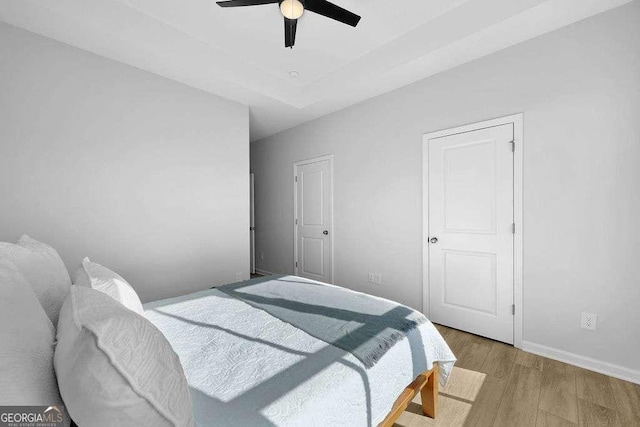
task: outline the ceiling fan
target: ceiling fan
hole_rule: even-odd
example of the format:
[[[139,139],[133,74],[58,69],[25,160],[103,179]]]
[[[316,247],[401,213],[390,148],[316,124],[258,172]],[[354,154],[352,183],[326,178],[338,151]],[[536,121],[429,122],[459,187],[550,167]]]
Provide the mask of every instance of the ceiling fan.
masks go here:
[[[285,47],[293,48],[295,41],[297,25],[297,20],[301,17],[305,10],[324,16],[354,27],[357,25],[361,17],[326,0],[229,0],[225,1],[218,1],[217,4],[222,7],[230,7],[251,6],[278,3],[281,12],[284,17],[285,39]]]

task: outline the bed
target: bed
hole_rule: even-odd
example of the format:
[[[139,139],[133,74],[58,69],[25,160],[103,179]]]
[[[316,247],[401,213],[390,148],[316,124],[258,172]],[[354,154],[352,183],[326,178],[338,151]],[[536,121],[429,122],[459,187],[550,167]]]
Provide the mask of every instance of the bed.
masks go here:
[[[436,417],[437,385],[445,383],[456,359],[443,339],[423,314],[392,301],[293,276],[268,276],[143,305],[132,286],[115,272],[85,257],[71,278],[55,248],[24,235],[16,243],[0,242],[0,313],[3,326],[0,330],[0,383],[0,400],[4,405],[40,407],[44,413],[56,407],[63,426],[72,420],[80,426],[110,427],[114,425],[183,427],[190,426],[391,426],[417,393],[422,394],[425,415]]]
[[[214,288],[192,294],[145,304],[145,315],[166,337],[179,357],[184,369],[192,399],[195,422],[198,426],[304,426],[312,425],[391,426],[416,393],[422,392],[424,412],[435,418],[438,382],[445,384],[456,358],[433,325],[427,320],[406,333],[405,337],[391,346],[373,366],[368,366],[353,354],[320,339],[254,305]],[[293,276],[272,276],[244,282],[250,284],[274,283],[282,280],[318,283]],[[334,287],[339,292],[354,293],[345,289]]]

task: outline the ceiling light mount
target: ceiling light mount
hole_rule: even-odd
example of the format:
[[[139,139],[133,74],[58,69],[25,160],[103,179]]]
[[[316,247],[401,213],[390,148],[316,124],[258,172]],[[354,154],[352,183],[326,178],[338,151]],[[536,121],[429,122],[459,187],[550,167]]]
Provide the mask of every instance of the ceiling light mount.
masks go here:
[[[304,5],[298,0],[283,0],[280,4],[280,10],[282,14],[285,18],[293,20],[298,19],[303,15],[304,11]]]

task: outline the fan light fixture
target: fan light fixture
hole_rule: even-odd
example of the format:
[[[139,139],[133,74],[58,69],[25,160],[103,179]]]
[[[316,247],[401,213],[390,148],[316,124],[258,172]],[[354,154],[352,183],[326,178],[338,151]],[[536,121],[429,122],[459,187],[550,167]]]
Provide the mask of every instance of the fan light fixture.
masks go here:
[[[297,19],[301,17],[304,11],[304,7],[302,3],[298,0],[283,0],[280,4],[280,9],[283,16],[288,19]]]
[[[254,6],[270,4],[278,4],[280,10],[283,16],[284,23],[285,47],[291,49],[295,45],[298,18],[300,18],[306,10],[344,24],[354,27],[356,27],[361,17],[327,0],[223,0],[216,3],[221,7],[237,7]]]

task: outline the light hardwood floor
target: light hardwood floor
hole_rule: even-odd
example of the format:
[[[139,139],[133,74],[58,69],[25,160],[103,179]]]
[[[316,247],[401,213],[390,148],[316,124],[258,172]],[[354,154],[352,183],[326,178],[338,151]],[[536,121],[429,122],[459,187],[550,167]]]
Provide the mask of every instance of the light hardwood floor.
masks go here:
[[[435,421],[422,415],[419,394],[396,422],[395,427],[450,426],[531,426],[535,427],[568,426],[640,426],[640,385],[634,384],[522,351],[505,344],[442,326],[436,325],[458,359],[447,386],[440,389],[438,417]]]

